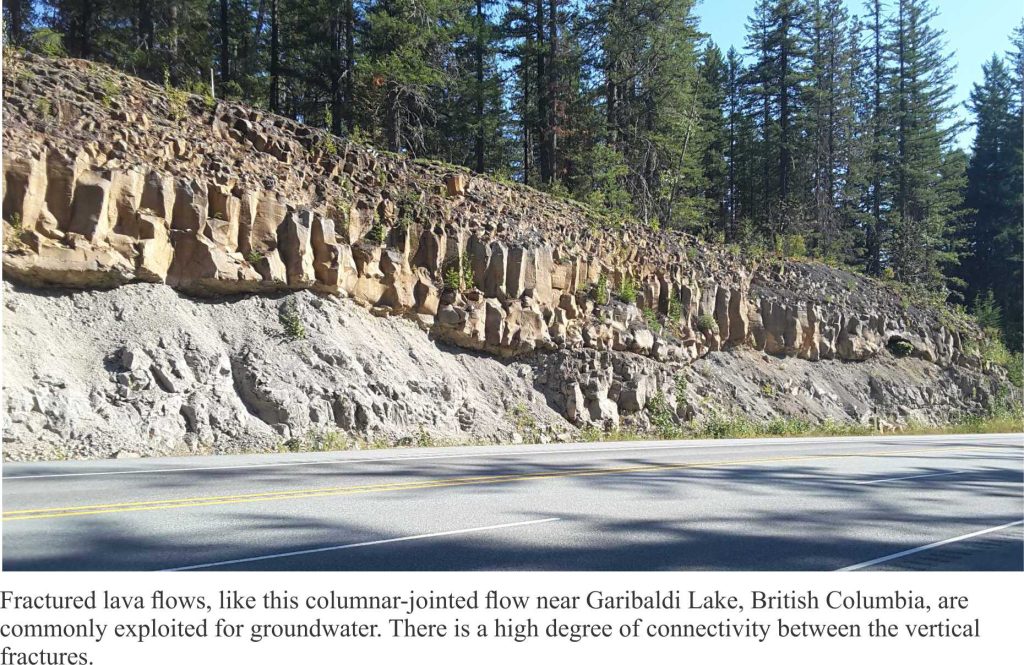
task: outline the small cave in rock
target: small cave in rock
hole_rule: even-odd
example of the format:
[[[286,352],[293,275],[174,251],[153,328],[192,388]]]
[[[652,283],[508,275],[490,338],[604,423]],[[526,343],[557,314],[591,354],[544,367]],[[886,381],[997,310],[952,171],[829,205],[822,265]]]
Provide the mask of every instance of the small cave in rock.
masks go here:
[[[892,355],[898,358],[902,358],[911,356],[916,348],[910,341],[903,337],[896,335],[892,335],[886,343],[886,347]]]

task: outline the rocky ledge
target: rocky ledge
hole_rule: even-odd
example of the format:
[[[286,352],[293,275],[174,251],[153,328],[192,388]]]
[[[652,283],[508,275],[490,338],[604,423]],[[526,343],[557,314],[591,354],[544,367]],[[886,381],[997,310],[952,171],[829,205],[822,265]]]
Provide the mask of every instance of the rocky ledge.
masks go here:
[[[680,420],[747,406],[732,403],[698,407],[673,388],[682,369],[725,350],[737,358],[776,358],[843,365],[878,360],[909,368],[932,367],[955,392],[886,406],[839,410],[841,419],[902,419],[899,405],[928,421],[982,409],[1002,377],[977,354],[979,330],[945,311],[912,305],[883,283],[813,262],[748,256],[677,233],[616,225],[578,204],[439,164],[380,152],[258,110],[158,87],[90,62],[14,55],[4,78],[4,276],[37,296],[61,300],[46,289],[111,289],[148,282],[212,304],[231,297],[277,298],[296,291],[349,301],[380,317],[402,317],[437,342],[532,366],[533,387],[570,427],[643,424],[648,400],[660,393]],[[296,433],[289,408],[246,410],[273,431]],[[137,367],[131,349],[123,362],[166,389],[166,371]],[[182,438],[200,431],[195,414],[182,416]],[[10,419],[36,409],[30,401],[7,406]],[[323,416],[339,429],[354,430],[354,420]],[[31,439],[36,433],[5,430],[6,441]],[[430,422],[416,416],[406,429]],[[837,392],[819,385],[821,396]],[[9,314],[14,330],[23,323]]]

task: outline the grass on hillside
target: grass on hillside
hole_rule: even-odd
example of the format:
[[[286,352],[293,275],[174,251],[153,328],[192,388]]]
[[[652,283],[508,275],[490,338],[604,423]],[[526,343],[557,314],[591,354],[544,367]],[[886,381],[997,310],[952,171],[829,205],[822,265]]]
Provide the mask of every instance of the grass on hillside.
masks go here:
[[[971,415],[946,425],[938,425],[910,422],[894,431],[880,432],[875,426],[852,423],[839,423],[832,421],[813,423],[804,419],[779,417],[768,421],[760,422],[742,417],[715,417],[702,424],[655,428],[646,432],[630,428],[621,428],[606,432],[592,427],[581,429],[579,440],[590,442],[606,442],[669,439],[732,439],[806,437],[866,436],[882,434],[920,435],[925,434],[979,434],[1024,432],[1024,404],[1003,404],[994,408],[986,415]],[[309,432],[302,436],[290,439],[279,446],[278,452],[318,452],[415,447],[434,447],[488,445],[488,442],[466,439],[458,440],[432,436],[421,427],[418,434],[396,441],[380,438],[367,440],[336,429],[327,429]],[[539,436],[523,436],[524,443],[538,443]]]

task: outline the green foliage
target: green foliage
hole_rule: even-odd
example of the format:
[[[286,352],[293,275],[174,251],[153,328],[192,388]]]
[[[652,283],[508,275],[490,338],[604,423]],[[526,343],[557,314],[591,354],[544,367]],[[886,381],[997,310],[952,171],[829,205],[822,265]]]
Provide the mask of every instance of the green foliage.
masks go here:
[[[645,408],[651,424],[660,438],[675,438],[680,431],[677,425],[675,417],[666,397],[664,393],[659,390],[646,401]]]
[[[796,234],[791,235],[786,235],[777,237],[775,243],[775,250],[777,255],[789,258],[802,258],[807,256],[806,240],[802,235]]]
[[[325,105],[323,109],[324,121],[326,129],[319,134],[317,141],[313,144],[313,148],[318,150],[330,156],[336,156],[338,152],[338,148],[334,136],[330,132],[333,122],[333,115],[329,106]]]
[[[619,285],[619,288],[616,294],[616,298],[622,302],[629,304],[634,304],[637,299],[637,289],[636,284],[632,276],[627,273],[623,277]]]
[[[682,303],[676,299],[670,299],[669,306],[668,319],[675,324],[681,323],[683,312]]]
[[[604,144],[599,144],[593,148],[587,166],[588,170],[587,174],[588,182],[578,184],[586,193],[582,200],[595,209],[614,218],[627,218],[632,216],[632,202],[630,193],[624,184],[629,174],[629,169],[621,153]]]
[[[249,251],[245,256],[246,261],[252,265],[258,264],[264,257],[262,253],[255,251]]]
[[[23,230],[23,225],[21,217],[19,213],[12,213],[8,222],[13,232],[3,234],[3,245],[5,251],[15,250],[20,251],[27,248],[21,237]]]
[[[182,120],[187,116],[189,95],[186,91],[178,89],[171,84],[170,73],[169,69],[164,68],[164,92],[171,118],[175,120]]]
[[[979,295],[975,301],[973,315],[978,326],[984,330],[993,329],[1000,329],[1002,324],[1002,314],[1000,306],[997,303],[994,294],[992,290],[988,290],[984,296]]]
[[[386,229],[384,224],[378,220],[373,225],[366,235],[367,240],[377,245],[382,245],[387,234]]]
[[[51,103],[49,99],[45,97],[38,97],[33,105],[37,113],[44,119],[50,116],[52,109]]]
[[[468,290],[474,288],[474,276],[471,263],[467,254],[465,252],[457,259],[450,261],[444,275],[444,283],[446,287],[458,290]]]
[[[688,384],[688,380],[685,372],[682,371],[674,376],[674,394],[677,404],[681,404],[685,401]]]
[[[985,361],[999,366],[1006,367],[1013,362],[1013,354],[1007,349],[1000,336],[997,329],[989,329],[981,339],[979,345],[979,349],[982,359]]]
[[[713,317],[707,314],[704,314],[697,318],[696,327],[699,332],[706,334],[716,334],[720,331],[717,323]]]
[[[279,321],[282,326],[285,337],[291,340],[297,340],[306,338],[306,329],[294,304],[287,304],[282,305],[279,311]]]
[[[774,398],[776,393],[774,383],[766,382],[761,385],[761,393],[764,397],[769,398]]]
[[[104,71],[103,75],[99,77],[99,85],[101,96],[101,101],[103,105],[109,108],[113,106],[116,99],[121,93],[121,86],[117,79],[107,71]]]
[[[357,443],[350,438],[346,432],[333,428],[324,428],[307,431],[303,436],[290,438],[280,445],[280,452],[323,452],[351,450],[359,447]]]
[[[64,45],[64,35],[49,28],[42,28],[34,31],[29,37],[25,45],[29,50],[39,54],[51,57],[63,57],[67,55]]]
[[[657,313],[653,308],[645,307],[642,312],[643,319],[648,328],[654,331],[659,331],[663,327],[660,322]]]
[[[457,266],[451,265],[445,272],[443,280],[446,288],[460,290],[461,286],[461,274]]]
[[[914,349],[913,345],[906,340],[900,339],[896,339],[888,344],[888,347],[893,354],[894,355],[899,358],[908,357],[913,353]]]
[[[541,442],[541,428],[535,417],[527,405],[523,402],[519,402],[513,406],[509,412],[513,425],[518,433],[522,436],[523,443],[533,444]]]
[[[1020,352],[1016,352],[1011,354],[1005,366],[1007,373],[1008,380],[1015,386],[1019,388],[1024,388],[1024,355]]]
[[[595,302],[599,305],[607,305],[609,301],[609,297],[608,280],[606,275],[603,273],[599,275],[598,280],[594,288],[594,296]]]

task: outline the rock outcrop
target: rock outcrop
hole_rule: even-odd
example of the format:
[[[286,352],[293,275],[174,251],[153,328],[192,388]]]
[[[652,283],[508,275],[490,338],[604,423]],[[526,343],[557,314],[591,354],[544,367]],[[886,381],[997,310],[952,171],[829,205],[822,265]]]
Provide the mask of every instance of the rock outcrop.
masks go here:
[[[975,386],[986,385],[975,343],[979,331],[938,311],[910,306],[881,283],[819,264],[773,258],[749,258],[680,233],[641,228],[616,228],[579,204],[552,198],[520,185],[500,183],[448,166],[376,151],[277,116],[235,104],[173,94],[101,66],[74,60],[53,61],[27,55],[14,58],[5,77],[3,181],[4,273],[8,280],[33,288],[107,289],[134,283],[160,284],[190,296],[211,299],[250,294],[273,296],[302,291],[348,299],[377,315],[408,318],[437,341],[504,359],[542,365],[548,403],[574,425],[615,426],[643,409],[675,372],[715,352],[744,350],[812,362],[861,363],[885,356],[897,341],[914,359],[947,371],[972,374]],[[149,372],[162,388],[173,384],[174,369]],[[114,99],[97,94],[114,86],[121,92]],[[959,405],[966,410],[981,404],[976,398]],[[679,407],[679,417],[692,417],[695,410]],[[245,393],[259,398],[258,381]],[[353,414],[338,425],[352,430]],[[192,408],[186,422],[200,418]]]

